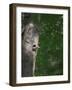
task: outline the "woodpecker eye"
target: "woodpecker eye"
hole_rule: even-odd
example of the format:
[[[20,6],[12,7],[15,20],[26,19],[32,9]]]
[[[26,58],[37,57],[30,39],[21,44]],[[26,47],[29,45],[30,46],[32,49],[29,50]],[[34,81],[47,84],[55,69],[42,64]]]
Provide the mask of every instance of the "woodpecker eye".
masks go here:
[[[36,47],[36,45],[33,45],[33,47]]]

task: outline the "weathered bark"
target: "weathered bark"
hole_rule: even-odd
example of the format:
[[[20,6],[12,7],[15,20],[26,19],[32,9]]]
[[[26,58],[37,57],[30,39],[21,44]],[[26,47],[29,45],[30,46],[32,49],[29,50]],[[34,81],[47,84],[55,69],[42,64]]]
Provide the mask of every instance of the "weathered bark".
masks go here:
[[[23,35],[22,36],[22,77],[33,76],[34,76],[35,69],[35,65],[37,52],[38,47],[39,35],[37,28],[34,24],[30,22],[31,23],[29,23],[25,26]]]

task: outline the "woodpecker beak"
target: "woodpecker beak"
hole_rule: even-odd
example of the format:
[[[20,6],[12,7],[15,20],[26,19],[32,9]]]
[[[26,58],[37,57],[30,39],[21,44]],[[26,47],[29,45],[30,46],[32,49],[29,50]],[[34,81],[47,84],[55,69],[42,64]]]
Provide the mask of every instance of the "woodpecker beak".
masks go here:
[[[33,46],[32,50],[35,51],[39,48],[41,47],[34,45]]]
[[[40,48],[39,44],[37,47],[38,48]]]

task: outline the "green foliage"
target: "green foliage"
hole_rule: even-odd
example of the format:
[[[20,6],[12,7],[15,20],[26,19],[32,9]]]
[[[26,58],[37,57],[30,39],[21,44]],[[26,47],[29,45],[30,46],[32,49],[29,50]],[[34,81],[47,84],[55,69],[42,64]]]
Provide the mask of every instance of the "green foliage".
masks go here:
[[[31,19],[34,23],[38,26],[40,35],[39,38],[39,42],[40,48],[38,50],[36,61],[36,66],[35,75],[38,76],[54,75],[62,75],[63,73],[63,17],[62,15],[58,15],[54,14],[55,15],[51,14],[32,14]]]

